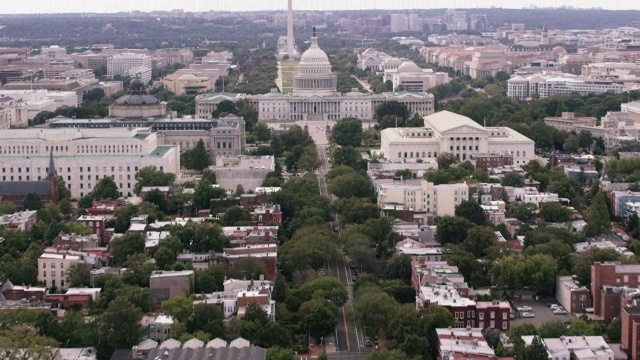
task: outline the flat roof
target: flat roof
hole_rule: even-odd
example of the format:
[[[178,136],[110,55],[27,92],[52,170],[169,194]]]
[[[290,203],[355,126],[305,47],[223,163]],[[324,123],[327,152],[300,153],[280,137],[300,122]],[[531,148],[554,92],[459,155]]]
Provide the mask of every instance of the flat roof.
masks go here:
[[[151,278],[174,277],[179,276],[192,276],[195,272],[191,270],[184,270],[182,271],[154,271],[150,277]]]

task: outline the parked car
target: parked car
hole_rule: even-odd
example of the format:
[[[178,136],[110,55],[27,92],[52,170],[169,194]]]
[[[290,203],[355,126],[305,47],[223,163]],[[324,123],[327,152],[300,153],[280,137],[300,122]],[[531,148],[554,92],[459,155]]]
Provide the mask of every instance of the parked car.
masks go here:
[[[373,345],[372,344],[371,339],[369,337],[365,337],[364,341],[364,345],[368,347]]]
[[[523,312],[520,314],[522,318],[534,318],[535,316],[535,314],[531,312]]]
[[[521,306],[516,309],[520,312],[528,312],[532,311],[532,308],[529,306]]]
[[[563,309],[553,309],[552,311],[554,315],[566,315],[567,313],[567,311]]]
[[[351,280],[353,281],[351,282],[356,282],[358,279],[357,275],[353,275]]]

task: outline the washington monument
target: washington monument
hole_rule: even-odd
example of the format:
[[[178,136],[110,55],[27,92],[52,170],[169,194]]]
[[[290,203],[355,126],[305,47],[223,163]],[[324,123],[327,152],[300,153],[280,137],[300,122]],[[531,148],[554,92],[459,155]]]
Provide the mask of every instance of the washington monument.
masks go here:
[[[293,31],[294,27],[293,22],[293,0],[288,0],[288,14],[287,37],[287,54],[290,58],[294,58],[295,54],[294,34]]]

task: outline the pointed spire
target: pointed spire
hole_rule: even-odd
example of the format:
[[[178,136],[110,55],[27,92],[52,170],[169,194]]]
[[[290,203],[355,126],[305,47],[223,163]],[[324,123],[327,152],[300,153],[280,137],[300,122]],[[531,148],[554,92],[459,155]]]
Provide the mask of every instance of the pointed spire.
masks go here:
[[[48,177],[52,178],[57,176],[57,172],[55,166],[53,154],[53,147],[51,147],[49,163],[49,166]]]
[[[316,28],[317,27],[313,26],[313,37],[317,37],[316,34]]]

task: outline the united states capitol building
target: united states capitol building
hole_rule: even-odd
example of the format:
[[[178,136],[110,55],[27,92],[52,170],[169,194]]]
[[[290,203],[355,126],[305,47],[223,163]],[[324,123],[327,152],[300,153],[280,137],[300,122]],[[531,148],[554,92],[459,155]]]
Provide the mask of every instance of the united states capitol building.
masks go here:
[[[294,89],[292,94],[283,94],[274,90],[270,93],[258,95],[254,95],[231,93],[212,93],[202,94],[196,97],[196,116],[210,118],[219,103],[226,100],[235,101],[246,99],[251,102],[259,114],[259,120],[337,120],[350,117],[366,120],[373,119],[376,107],[387,101],[397,101],[406,105],[410,113],[428,116],[434,112],[434,96],[426,92],[390,92],[379,94],[368,94],[359,92],[355,88],[350,92],[343,94],[337,91],[337,74],[333,71],[327,55],[318,45],[318,38],[314,35],[311,39],[311,47],[302,54],[297,72],[294,77]]]

